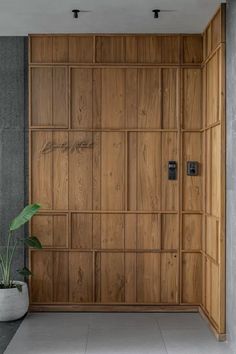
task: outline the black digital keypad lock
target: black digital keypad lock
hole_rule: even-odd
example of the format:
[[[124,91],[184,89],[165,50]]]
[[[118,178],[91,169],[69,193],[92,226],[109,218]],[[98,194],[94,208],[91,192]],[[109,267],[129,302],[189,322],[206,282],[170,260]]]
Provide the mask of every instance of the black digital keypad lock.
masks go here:
[[[190,176],[196,176],[198,175],[199,165],[198,167],[198,162],[196,161],[187,161],[187,175]]]
[[[168,179],[171,180],[176,180],[177,178],[177,162],[175,161],[169,161],[168,164]]]

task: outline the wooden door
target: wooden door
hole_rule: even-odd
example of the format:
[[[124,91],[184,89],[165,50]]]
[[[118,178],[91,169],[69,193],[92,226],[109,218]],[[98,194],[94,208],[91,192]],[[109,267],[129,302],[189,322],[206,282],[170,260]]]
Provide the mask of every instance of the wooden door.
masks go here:
[[[195,36],[191,47],[191,37],[139,36],[97,37],[90,41],[91,37],[65,37],[37,36],[31,38],[30,95],[30,200],[42,204],[42,211],[32,220],[31,231],[40,238],[44,246],[42,251],[32,251],[30,259],[34,276],[31,281],[31,304],[38,308],[78,309],[111,308],[142,309],[143,305],[181,306],[198,305],[201,300],[201,235],[202,175],[194,179],[185,177],[184,166],[187,160],[201,160],[201,112],[201,70],[199,66],[201,54],[195,55],[201,39]],[[176,180],[168,180],[168,162],[174,160],[177,164]],[[196,226],[196,233],[191,237],[188,229]],[[93,55],[89,56],[91,44]],[[194,67],[189,66],[190,60]]]

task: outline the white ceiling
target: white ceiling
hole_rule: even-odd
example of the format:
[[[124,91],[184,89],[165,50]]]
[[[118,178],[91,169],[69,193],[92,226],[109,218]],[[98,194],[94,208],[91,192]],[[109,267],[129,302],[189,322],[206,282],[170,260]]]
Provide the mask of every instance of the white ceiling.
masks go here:
[[[220,0],[76,0],[0,0],[0,36],[23,35],[30,33],[195,33],[202,32],[204,28],[220,3]],[[153,19],[152,9],[155,8],[170,10],[177,10],[173,12],[162,12],[158,20]],[[85,13],[81,13],[78,20],[73,19],[71,10],[75,8],[86,10],[91,10],[91,12]]]

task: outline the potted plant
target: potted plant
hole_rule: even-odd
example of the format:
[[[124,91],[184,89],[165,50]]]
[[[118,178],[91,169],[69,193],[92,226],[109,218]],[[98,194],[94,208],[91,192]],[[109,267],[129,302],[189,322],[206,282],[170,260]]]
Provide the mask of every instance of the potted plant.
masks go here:
[[[25,207],[17,217],[10,223],[6,248],[3,253],[3,247],[0,247],[0,276],[1,274],[0,283],[0,321],[8,321],[15,320],[24,316],[28,309],[29,303],[28,288],[26,283],[22,281],[17,281],[12,279],[12,263],[17,245],[21,242],[26,246],[38,249],[43,248],[40,242],[35,236],[25,237],[24,239],[20,239],[14,236],[14,231],[18,229],[30,220],[34,214],[36,214],[40,207],[40,204],[33,204]],[[23,268],[16,271],[24,277],[29,277],[32,273],[25,265]]]

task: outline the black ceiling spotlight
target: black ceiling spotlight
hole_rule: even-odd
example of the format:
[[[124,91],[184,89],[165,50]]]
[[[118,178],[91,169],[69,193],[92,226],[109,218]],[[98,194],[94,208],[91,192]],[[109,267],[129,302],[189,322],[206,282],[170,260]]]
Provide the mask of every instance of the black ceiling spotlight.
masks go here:
[[[84,10],[74,9],[72,10],[73,16],[74,19],[78,19],[79,17],[79,13],[81,13],[92,12],[88,10]]]
[[[151,11],[154,13],[154,17],[155,19],[159,18],[159,13],[162,11],[159,9],[155,9]]]
[[[76,20],[77,19],[80,12],[80,10],[78,9],[74,9],[73,11],[72,9],[73,16]]]
[[[155,9],[151,11],[154,13],[154,19],[158,19],[159,17],[160,12],[175,12],[178,10],[165,10]]]

